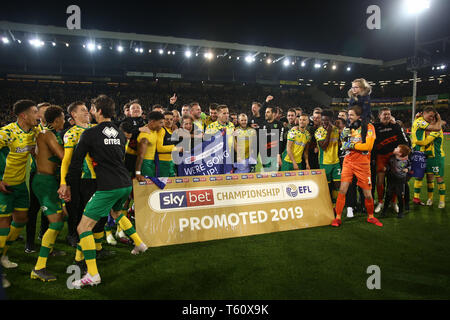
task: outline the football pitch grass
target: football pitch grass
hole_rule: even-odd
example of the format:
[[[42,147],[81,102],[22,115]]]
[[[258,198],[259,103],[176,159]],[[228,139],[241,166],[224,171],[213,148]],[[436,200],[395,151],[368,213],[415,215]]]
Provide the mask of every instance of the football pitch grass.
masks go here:
[[[435,182],[434,207],[419,207],[411,205],[411,209],[403,219],[397,219],[395,213],[389,209],[389,217],[381,219],[385,226],[380,228],[366,222],[366,216],[360,213],[353,219],[344,218],[340,229],[327,226],[245,237],[154,248],[150,248],[146,253],[136,256],[130,254],[132,247],[120,243],[114,247],[104,243],[104,248],[115,251],[116,255],[97,262],[102,279],[101,286],[69,290],[66,284],[69,275],[65,271],[74,259],[75,249],[67,246],[64,239],[67,232],[66,225],[54,248],[68,252],[66,256],[48,258],[48,269],[57,276],[58,281],[47,283],[30,279],[30,272],[35,265],[38,253],[24,254],[24,241],[17,241],[9,250],[9,258],[20,265],[17,269],[2,270],[13,285],[5,291],[8,299],[62,299],[83,300],[106,299],[145,299],[170,300],[174,299],[229,300],[265,299],[284,300],[313,299],[450,299],[450,196],[447,190],[446,209],[438,209],[438,190]],[[371,274],[366,271],[371,264],[380,267],[381,289],[369,290],[366,283]],[[446,187],[450,189],[450,164],[446,160]],[[422,188],[422,200],[426,199],[427,186],[425,181]],[[446,137],[445,152],[450,153],[450,141]],[[412,193],[413,179],[410,183]]]

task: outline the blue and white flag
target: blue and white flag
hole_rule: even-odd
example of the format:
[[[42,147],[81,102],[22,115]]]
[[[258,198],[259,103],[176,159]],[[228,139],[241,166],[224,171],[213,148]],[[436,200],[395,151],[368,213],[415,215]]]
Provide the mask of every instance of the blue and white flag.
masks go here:
[[[181,158],[181,162],[178,166],[178,176],[214,175],[219,174],[231,173],[233,168],[233,153],[229,150],[227,136],[225,130],[221,130],[209,139],[194,146],[191,152],[184,152]]]

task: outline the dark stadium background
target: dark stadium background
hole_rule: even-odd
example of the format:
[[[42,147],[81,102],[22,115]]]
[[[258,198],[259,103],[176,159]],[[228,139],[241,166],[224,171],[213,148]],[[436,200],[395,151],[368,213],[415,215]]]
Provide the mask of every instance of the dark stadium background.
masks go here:
[[[392,216],[383,220],[383,231],[364,224],[365,215],[359,214],[352,220],[344,220],[345,227],[337,231],[326,227],[151,249],[151,255],[130,259],[130,248],[124,245],[116,246],[117,261],[101,261],[105,282],[99,287],[80,291],[68,290],[65,284],[68,275],[64,272],[74,257],[65,244],[66,228],[55,247],[69,251],[67,256],[50,262],[59,280],[48,285],[28,279],[37,256],[23,255],[22,243],[13,245],[11,252],[21,263],[17,271],[8,271],[8,278],[13,284],[7,296],[12,299],[249,299],[448,299],[450,295],[448,212],[426,207],[413,209],[402,222]],[[318,88],[332,97],[345,98],[352,79],[362,77],[374,81],[413,78],[405,64],[387,68],[355,64],[349,73],[342,64],[334,73],[330,69],[315,71],[310,63],[306,69],[286,68],[280,63],[268,67],[265,63],[249,65],[217,59],[209,63],[202,59],[185,60],[179,47],[175,56],[151,54],[137,55],[130,51],[119,57],[115,51],[106,50],[90,55],[80,44],[87,39],[79,39],[78,46],[49,48],[38,52],[26,44],[19,50],[0,44],[0,123],[15,121],[10,113],[12,103],[21,98],[30,98],[38,101],[47,100],[65,107],[74,100],[88,100],[103,92],[113,97],[118,108],[131,99],[140,98],[146,110],[157,102],[166,106],[174,91],[179,97],[178,105],[199,100],[205,112],[210,102],[224,102],[236,111],[250,112],[250,103],[255,100],[263,101],[269,93],[275,96],[274,102],[286,111],[289,106],[302,106],[309,112],[318,105],[304,86],[260,85],[257,80],[279,81],[284,80],[313,79]],[[414,43],[414,20],[403,15],[399,1],[343,1],[193,1],[187,2],[133,1],[72,1],[46,2],[10,1],[1,3],[0,21],[66,27],[66,8],[74,3],[80,6],[82,28],[111,31],[202,39],[377,59],[388,61],[412,56]],[[450,89],[448,66],[450,58],[448,41],[425,46],[434,65],[447,64],[445,71],[432,70],[431,66],[419,69],[419,77],[426,79],[444,74],[444,79],[418,83],[418,96],[437,94],[448,95],[439,111],[449,124],[448,96]],[[450,23],[450,1],[432,1],[432,9],[420,14],[420,41],[430,41],[449,37]],[[413,95],[411,81],[397,85],[373,86],[372,98],[399,98]],[[366,267],[373,264],[379,264],[383,273],[382,290],[368,290],[366,286]],[[130,78],[125,76],[126,71],[181,73],[183,80]],[[61,75],[65,82],[7,81],[7,74],[32,75]],[[366,7],[374,4],[381,7],[381,30],[367,30],[366,25]],[[394,116],[410,125],[411,113],[394,105]],[[327,81],[346,81],[346,86],[322,85]],[[109,85],[100,78],[109,78],[111,83],[124,83],[128,85]],[[448,134],[444,150],[449,151]],[[421,197],[426,197],[425,183]]]

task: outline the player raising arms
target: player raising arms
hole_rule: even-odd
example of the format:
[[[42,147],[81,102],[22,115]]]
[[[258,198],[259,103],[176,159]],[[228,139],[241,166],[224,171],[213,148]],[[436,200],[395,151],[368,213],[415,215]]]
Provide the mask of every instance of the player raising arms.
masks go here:
[[[384,225],[373,215],[374,211],[374,203],[371,192],[371,181],[370,158],[370,153],[373,147],[376,136],[374,126],[370,122],[367,126],[366,142],[362,144],[361,129],[361,115],[362,111],[361,107],[355,105],[350,108],[348,114],[350,122],[350,127],[343,130],[342,138],[350,137],[349,141],[344,143],[343,148],[351,151],[345,156],[341,176],[341,183],[335,209],[336,213],[336,217],[333,221],[331,225],[338,228],[342,223],[341,217],[344,206],[347,190],[352,181],[354,174],[357,178],[357,183],[363,191],[365,199],[365,205],[367,210],[368,216],[367,222],[372,223],[380,227]]]

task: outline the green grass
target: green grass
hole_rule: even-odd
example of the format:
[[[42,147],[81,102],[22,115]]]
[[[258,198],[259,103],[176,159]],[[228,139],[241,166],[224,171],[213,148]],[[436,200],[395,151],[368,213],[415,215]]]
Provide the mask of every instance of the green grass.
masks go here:
[[[7,291],[8,299],[268,299],[450,299],[450,241],[449,196],[444,210],[437,209],[438,191],[435,187],[435,204],[432,208],[411,206],[411,210],[404,219],[396,219],[392,211],[390,217],[383,219],[384,227],[379,228],[365,222],[365,217],[360,215],[352,219],[344,219],[343,227],[336,229],[329,226],[246,237],[189,244],[152,248],[145,255],[133,256],[129,253],[132,248],[121,244],[114,248],[104,246],[115,251],[117,256],[97,262],[103,281],[101,286],[79,290],[69,290],[66,286],[66,269],[73,259],[75,250],[65,245],[66,227],[57,241],[56,248],[67,250],[68,256],[49,259],[48,268],[58,276],[57,282],[47,283],[29,279],[29,274],[36,261],[38,253],[28,255],[23,252],[24,242],[17,241],[11,248],[9,254],[11,260],[20,263],[17,269],[5,270],[12,285]],[[369,265],[378,265],[381,270],[381,290],[368,290],[365,283],[370,275],[365,271]],[[450,168],[447,160],[446,169],[447,173],[446,184],[450,188]],[[422,199],[426,198],[426,182],[422,189]],[[446,140],[446,152],[450,153],[450,142]]]

